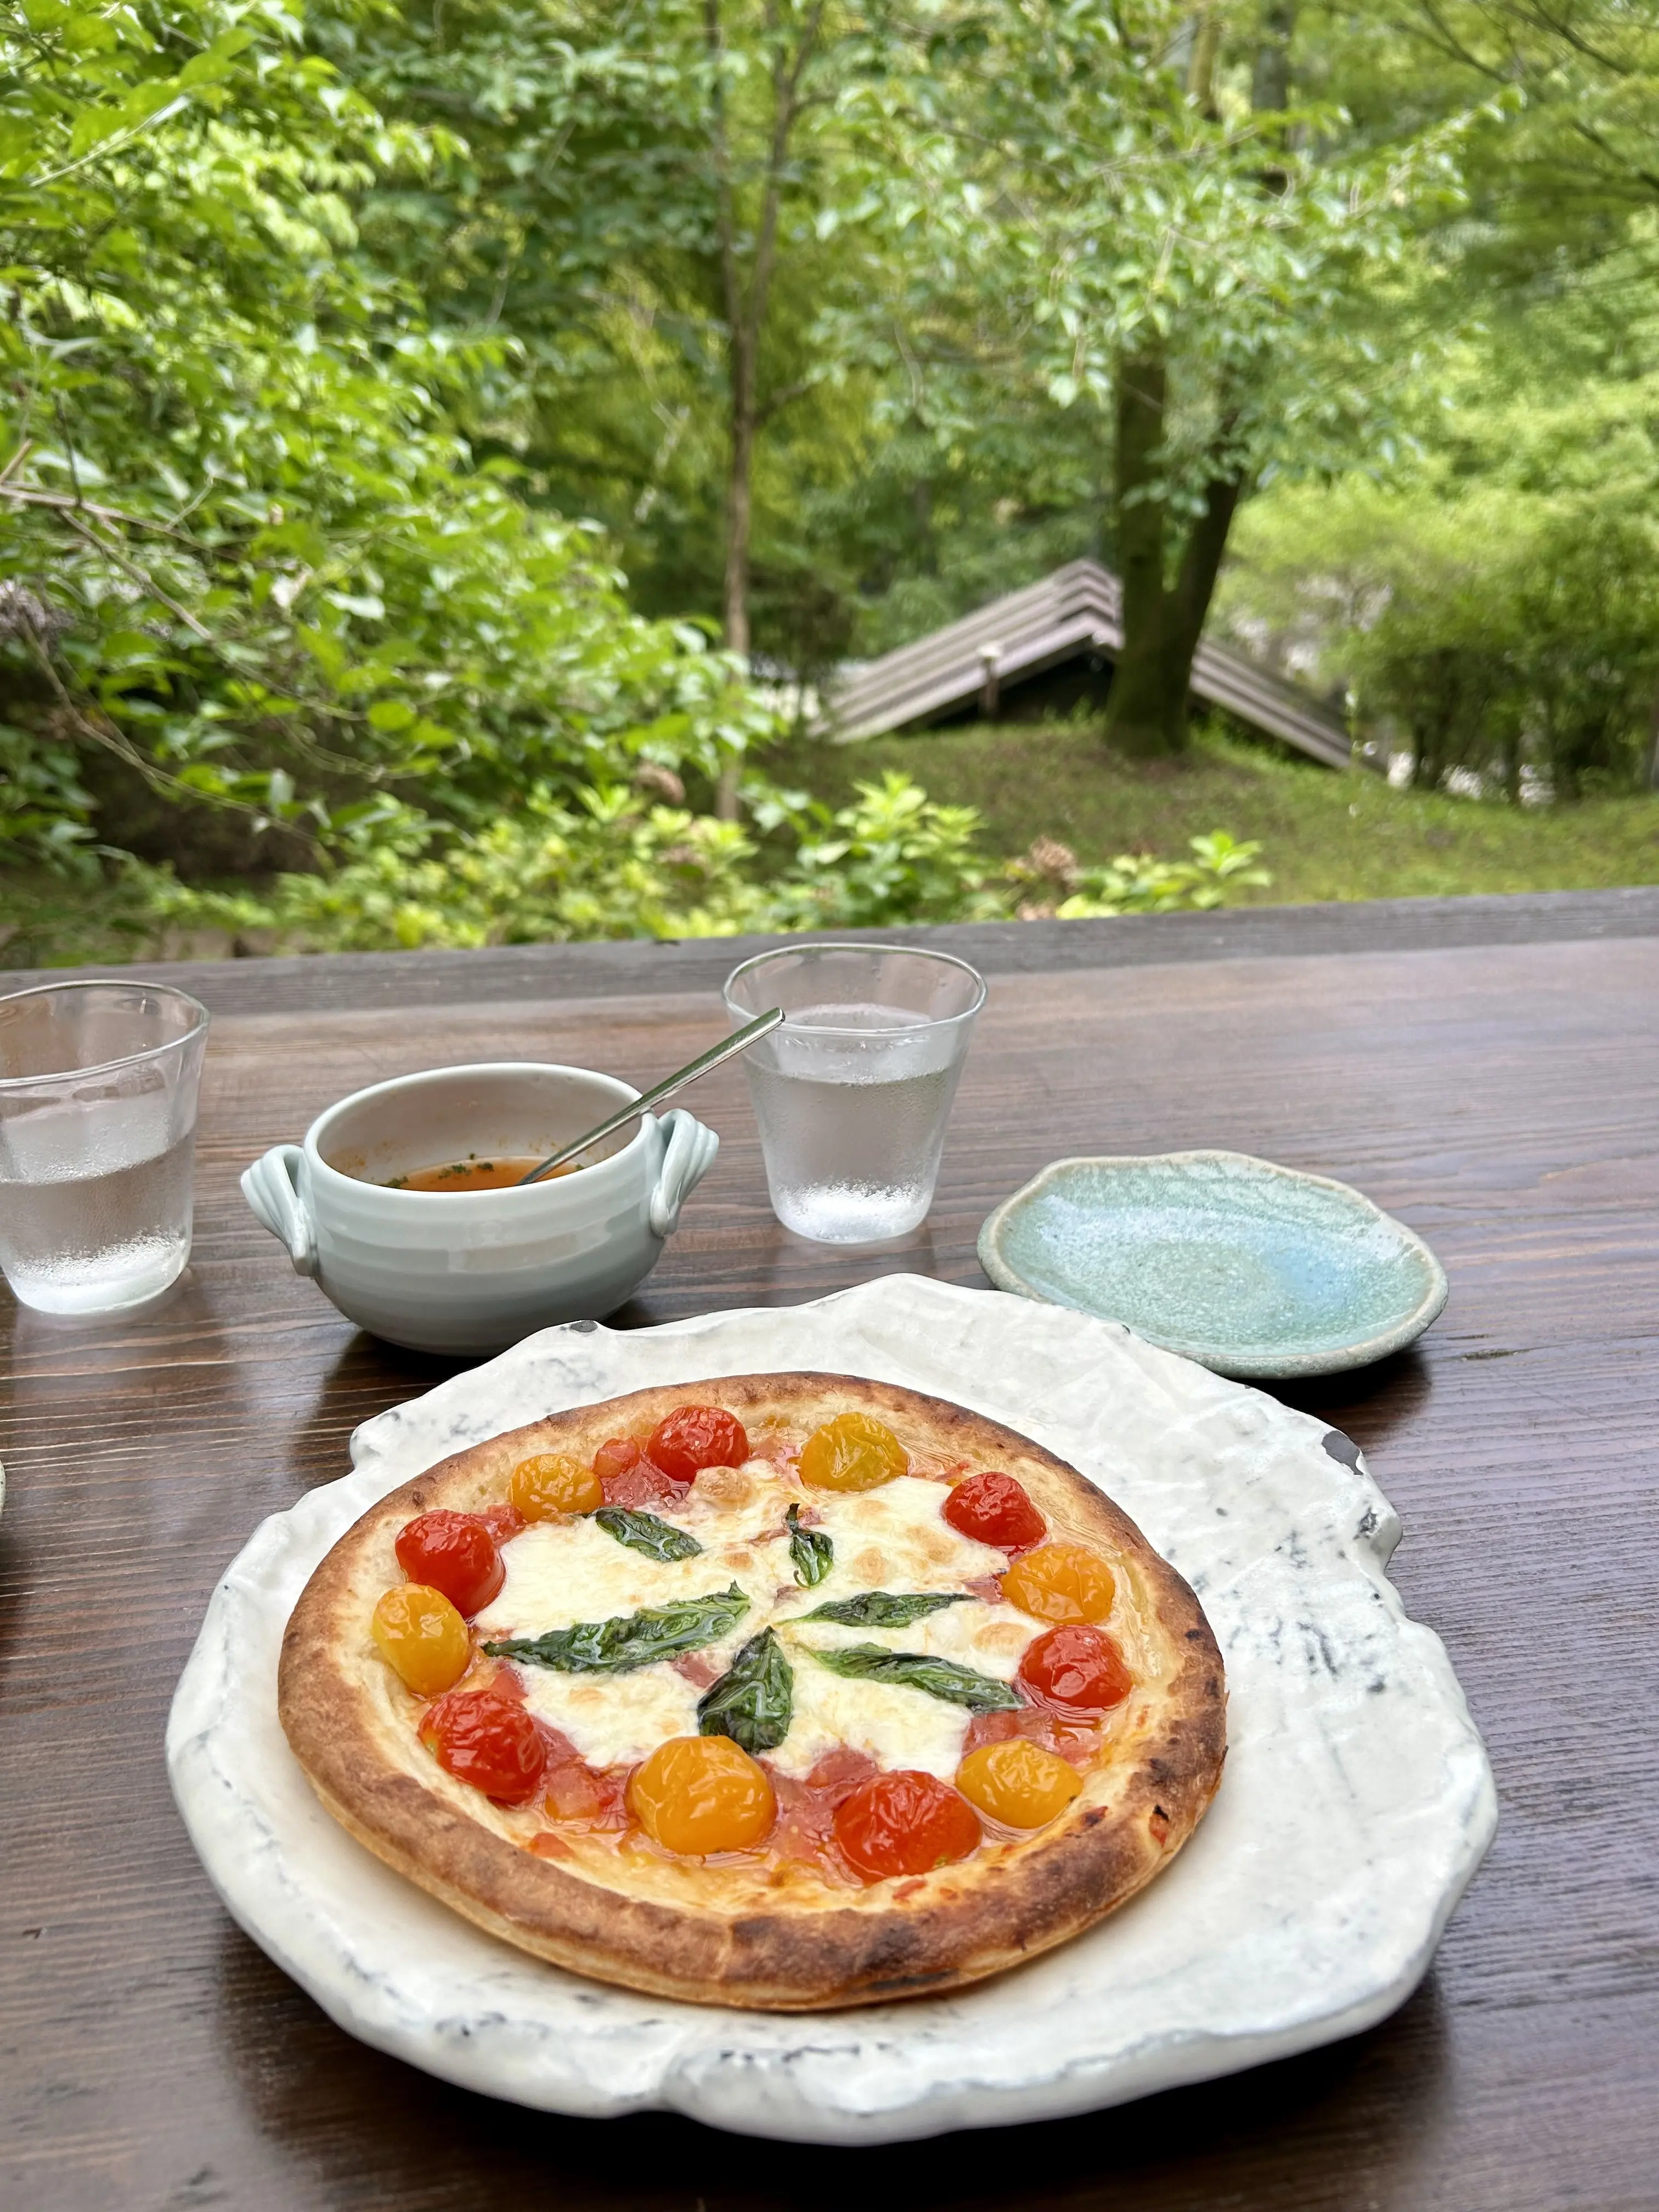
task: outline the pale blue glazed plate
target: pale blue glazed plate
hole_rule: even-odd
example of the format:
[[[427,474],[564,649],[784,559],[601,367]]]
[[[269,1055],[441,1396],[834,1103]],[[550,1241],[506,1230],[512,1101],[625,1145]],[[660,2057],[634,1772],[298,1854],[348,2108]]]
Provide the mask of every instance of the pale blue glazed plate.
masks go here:
[[[977,1241],[981,1266],[1000,1289],[1124,1322],[1144,1339],[1233,1378],[1281,1380],[1365,1365],[1413,1342],[1440,1313],[1449,1295],[1446,1276],[1431,1251],[1413,1232],[1346,1184],[1227,1151],[1196,1151],[1161,1155],[1066,1159],[1054,1162],[987,1218]]]

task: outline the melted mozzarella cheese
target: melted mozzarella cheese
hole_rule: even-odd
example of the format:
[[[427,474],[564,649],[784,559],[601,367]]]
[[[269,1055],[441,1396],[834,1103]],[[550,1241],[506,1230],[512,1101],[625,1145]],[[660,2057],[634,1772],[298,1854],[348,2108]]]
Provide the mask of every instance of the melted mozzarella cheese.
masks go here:
[[[811,1498],[818,1523],[834,1544],[834,1566],[825,1580],[785,1608],[787,1612],[806,1611],[823,1602],[877,1589],[919,1592],[959,1589],[973,1580],[1000,1575],[1008,1564],[1004,1553],[963,1536],[942,1519],[941,1507],[949,1492],[942,1483],[907,1475],[870,1492],[843,1495],[817,1492]]]
[[[804,1776],[824,1753],[841,1741],[867,1753],[884,1768],[918,1767],[949,1780],[955,1775],[971,1717],[970,1712],[917,1689],[838,1676],[816,1663],[811,1652],[874,1643],[890,1650],[948,1659],[1000,1680],[1010,1680],[1040,1626],[1011,1607],[969,1599],[898,1628],[884,1629],[819,1622],[779,1623],[794,1674],[794,1716],[789,1735],[771,1757],[785,1771]]]
[[[917,1691],[834,1675],[799,1651],[789,1652],[794,1672],[794,1708],[791,1728],[783,1743],[768,1756],[785,1773],[804,1778],[822,1756],[842,1744],[868,1754],[883,1769],[919,1768],[949,1780],[959,1764],[970,1717],[967,1711]]]
[[[876,1644],[889,1649],[948,1659],[1004,1680],[1012,1680],[1028,1644],[1041,1632],[1041,1625],[1010,1607],[969,1600],[898,1627],[878,1627],[805,1620],[787,1624],[791,1649],[797,1644],[823,1648]]]
[[[744,1551],[745,1569],[738,1571],[721,1553],[709,1550],[690,1559],[662,1564],[621,1543],[590,1519],[565,1523],[533,1524],[501,1547],[506,1577],[501,1593],[476,1616],[477,1626],[486,1637],[536,1636],[549,1630],[630,1614],[644,1607],[665,1605],[726,1589],[735,1578],[754,1601],[757,1557]],[[763,1572],[757,1580],[769,1600],[771,1578]]]
[[[947,1658],[1007,1680],[1040,1625],[1009,1607],[972,1598],[893,1631],[799,1621],[817,1606],[878,1588],[896,1593],[952,1591],[1004,1571],[1006,1554],[963,1536],[942,1520],[943,1485],[908,1476],[863,1494],[808,1496],[767,1461],[752,1461],[742,1469],[710,1471],[660,1516],[695,1534],[705,1549],[690,1560],[660,1563],[620,1543],[590,1518],[533,1524],[501,1547],[507,1579],[498,1597],[476,1618],[486,1638],[524,1637],[741,1587],[750,1603],[735,1631],[698,1652],[710,1677],[725,1669],[741,1646],[769,1625],[782,1630],[794,1674],[794,1714],[788,1736],[769,1756],[784,1772],[801,1776],[840,1744],[865,1752],[884,1768],[915,1767],[949,1778],[957,1767],[971,1715],[922,1691],[837,1676],[813,1662],[805,1647],[868,1643]],[[563,1733],[593,1765],[636,1762],[669,1736],[695,1734],[700,1687],[666,1662],[619,1674],[568,1674],[523,1662],[518,1668],[531,1711]],[[784,1516],[790,1502],[807,1505],[836,1547],[833,1570],[822,1583],[805,1591],[795,1585]]]
[[[537,1717],[563,1733],[589,1765],[599,1767],[640,1761],[665,1739],[697,1734],[696,1705],[701,1691],[669,1665],[659,1663],[621,1674],[569,1674],[526,1664],[519,1668],[528,1708]]]

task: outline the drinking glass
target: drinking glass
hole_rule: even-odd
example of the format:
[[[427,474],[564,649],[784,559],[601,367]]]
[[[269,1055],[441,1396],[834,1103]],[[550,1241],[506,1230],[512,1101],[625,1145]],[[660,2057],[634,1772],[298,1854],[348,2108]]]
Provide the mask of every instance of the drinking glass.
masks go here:
[[[773,1208],[784,1225],[812,1240],[832,1243],[868,1243],[895,1238],[920,1224],[932,1204],[949,1114],[986,986],[977,970],[950,955],[879,945],[822,943],[781,948],[744,962],[726,981],[724,1000],[734,1027],[775,1006],[785,1009],[786,1023],[748,1050],[745,1061]]]
[[[0,998],[0,1267],[20,1304],[49,1313],[88,1315],[136,1304],[167,1288],[185,1267],[191,1243],[193,1149],[198,1085],[209,1017],[197,1000],[164,985],[98,981],[46,986]]]

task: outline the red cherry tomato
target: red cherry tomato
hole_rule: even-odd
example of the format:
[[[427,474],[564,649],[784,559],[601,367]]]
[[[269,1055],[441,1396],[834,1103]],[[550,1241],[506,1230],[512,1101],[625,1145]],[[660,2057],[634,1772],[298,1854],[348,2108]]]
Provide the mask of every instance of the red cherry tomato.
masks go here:
[[[836,1809],[833,1830],[842,1853],[856,1870],[872,1880],[896,1875],[918,1875],[966,1856],[978,1846],[981,1832],[977,1817],[960,1794],[934,1776],[917,1770],[880,1773],[854,1790]]]
[[[974,1540],[1012,1552],[1027,1549],[1041,1542],[1048,1532],[1045,1519],[1020,1483],[1006,1474],[988,1471],[970,1477],[951,1489],[942,1509],[943,1518],[960,1533]]]
[[[599,1479],[605,1504],[636,1510],[653,1510],[665,1504],[671,1505],[684,1497],[690,1483],[676,1480],[647,1457],[635,1439],[618,1437],[602,1444],[593,1457],[592,1470]]]
[[[524,1516],[508,1499],[485,1509],[477,1517],[488,1529],[498,1547],[521,1532],[527,1524]]]
[[[638,1440],[631,1437],[619,1436],[604,1442],[593,1455],[592,1469],[602,1482],[618,1475],[636,1463],[642,1455],[642,1448]]]
[[[1110,1635],[1091,1626],[1066,1624],[1039,1635],[1025,1651],[1018,1669],[1019,1684],[1032,1698],[1063,1714],[1095,1714],[1109,1710],[1126,1698],[1134,1683],[1118,1644]]]
[[[526,1707],[484,1692],[450,1692],[438,1698],[428,1707],[419,1724],[419,1734],[444,1771],[499,1802],[514,1805],[526,1803],[539,1789],[546,1761],[545,1745]]]
[[[645,1449],[653,1462],[676,1480],[689,1483],[705,1468],[741,1466],[750,1455],[748,1439],[740,1421],[721,1407],[709,1405],[690,1405],[676,1408],[653,1430]]]
[[[504,1580],[504,1571],[491,1529],[481,1517],[442,1509],[428,1512],[406,1524],[395,1542],[396,1557],[410,1579],[437,1588],[465,1615],[472,1615],[497,1595]]]

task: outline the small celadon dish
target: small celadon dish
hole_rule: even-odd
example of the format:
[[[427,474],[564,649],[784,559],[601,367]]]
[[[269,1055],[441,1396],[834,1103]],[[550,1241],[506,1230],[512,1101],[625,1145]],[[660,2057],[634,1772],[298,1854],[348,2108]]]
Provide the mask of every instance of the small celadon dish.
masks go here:
[[[388,1187],[393,1178],[452,1159],[547,1158],[639,1095],[619,1079],[586,1069],[536,1063],[493,1063],[432,1071],[374,1085],[332,1105],[312,1126],[301,1145],[276,1145],[242,1175],[241,1188],[252,1211],[343,1315],[373,1334],[413,1349],[457,1354],[497,1352],[533,1330],[572,1320],[600,1318],[621,1305],[650,1272],[678,1224],[681,1205],[713,1164],[720,1139],[687,1112],[675,1108],[659,1121],[649,1113],[594,1146],[582,1167],[529,1186],[436,1191]]]
[[[1413,1232],[1346,1184],[1231,1152],[1203,1150],[1158,1155],[1073,1158],[1054,1162],[988,1217],[978,1237],[979,1258],[998,1288],[1125,1323],[1146,1340],[1236,1379],[1289,1379],[1366,1365],[1412,1343],[1441,1312],[1449,1294],[1446,1276],[1431,1251]]]

